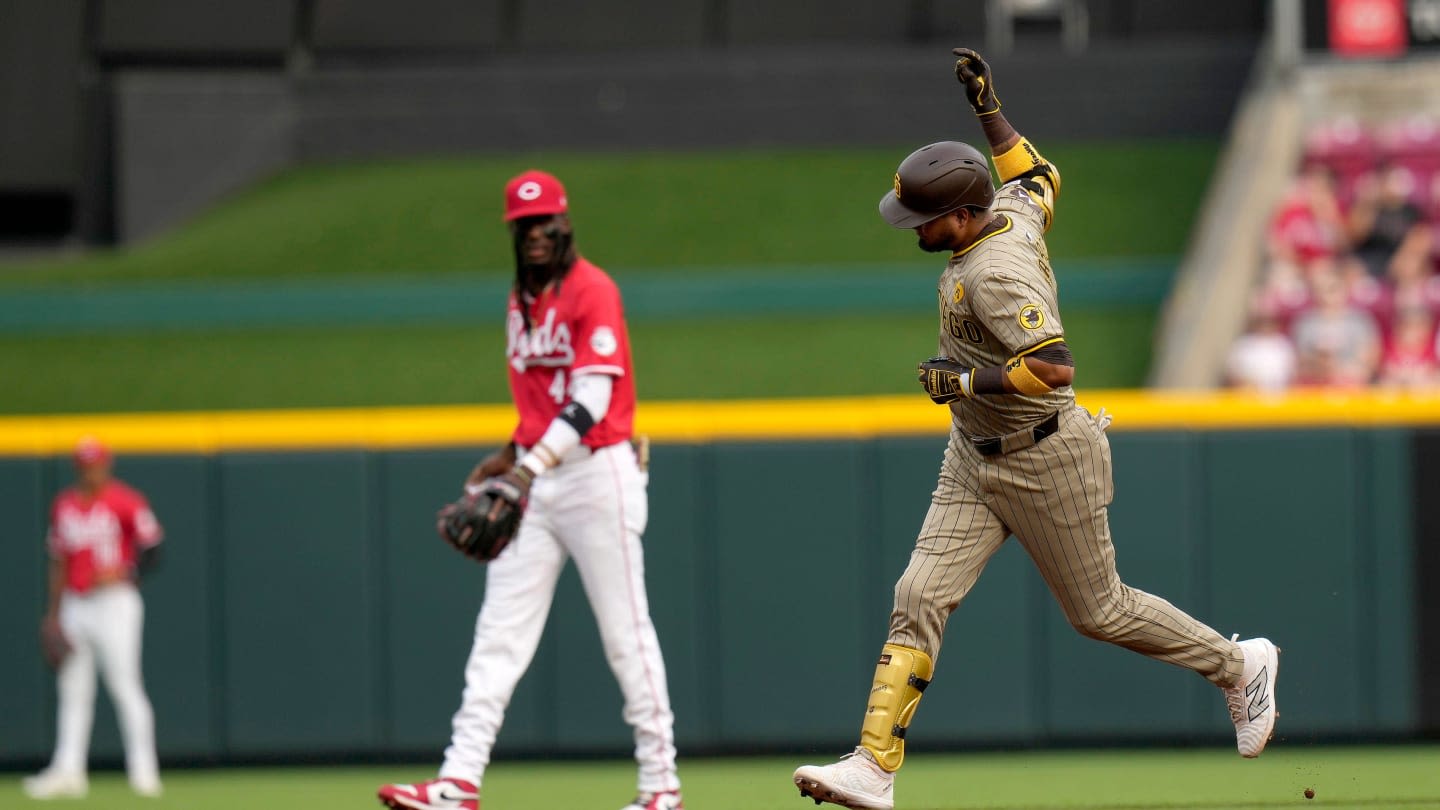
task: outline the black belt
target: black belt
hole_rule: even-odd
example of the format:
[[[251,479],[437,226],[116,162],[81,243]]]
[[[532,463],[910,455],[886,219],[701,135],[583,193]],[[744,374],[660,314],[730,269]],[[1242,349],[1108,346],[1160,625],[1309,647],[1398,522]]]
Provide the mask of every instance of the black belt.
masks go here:
[[[1030,431],[1033,441],[1018,447],[1012,447],[1012,450],[1030,446],[1057,432],[1059,425],[1059,412],[1057,411],[1038,424],[1032,427]],[[983,456],[994,456],[1002,453],[1005,437],[983,438],[985,439],[974,438],[970,439],[976,451]]]

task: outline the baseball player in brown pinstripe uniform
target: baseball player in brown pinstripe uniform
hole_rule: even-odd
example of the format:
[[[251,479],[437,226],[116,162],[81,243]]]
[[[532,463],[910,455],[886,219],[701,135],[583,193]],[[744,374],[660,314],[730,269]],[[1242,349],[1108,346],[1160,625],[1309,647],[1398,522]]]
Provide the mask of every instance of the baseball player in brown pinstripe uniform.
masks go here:
[[[1279,651],[1268,639],[1229,640],[1164,600],[1124,585],[1117,575],[1106,511],[1113,495],[1105,412],[1095,416],[1074,404],[1074,361],[1067,347],[1044,235],[1052,222],[1062,182],[1058,170],[1013,129],[999,109],[988,65],[973,50],[956,49],[956,73],[985,132],[1002,185],[996,191],[984,155],[964,143],[942,142],[923,147],[904,159],[879,207],[883,217],[896,228],[914,228],[923,250],[951,254],[938,286],[940,356],[918,364],[920,382],[934,402],[949,406],[954,420],[939,479],[907,569],[897,583],[888,640],[881,650],[857,749],[833,765],[800,767],[793,776],[802,796],[849,807],[892,809],[894,775],[903,762],[905,732],[931,679],[947,619],[976,581],[987,561],[1012,533],[1021,543],[1078,632],[1193,671],[1224,689],[1242,756],[1257,757],[1272,734],[1276,714],[1273,690]]]

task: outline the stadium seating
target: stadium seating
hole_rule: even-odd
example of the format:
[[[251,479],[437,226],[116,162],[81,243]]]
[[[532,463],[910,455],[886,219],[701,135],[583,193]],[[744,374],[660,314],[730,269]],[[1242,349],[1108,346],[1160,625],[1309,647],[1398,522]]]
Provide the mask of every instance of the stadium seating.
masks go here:
[[[1348,117],[1320,123],[1308,132],[1294,180],[1273,211],[1266,248],[1266,266],[1252,298],[1250,329],[1234,344],[1227,367],[1228,385],[1275,390],[1295,386],[1348,387],[1367,384],[1403,387],[1440,387],[1440,363],[1436,325],[1440,318],[1440,130],[1440,120],[1417,116],[1385,121],[1363,121]]]

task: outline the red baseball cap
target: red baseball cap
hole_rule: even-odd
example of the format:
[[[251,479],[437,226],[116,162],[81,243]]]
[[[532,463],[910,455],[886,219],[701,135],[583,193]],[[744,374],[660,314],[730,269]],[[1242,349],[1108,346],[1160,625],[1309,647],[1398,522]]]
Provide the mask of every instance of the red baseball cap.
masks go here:
[[[539,170],[529,170],[513,178],[507,183],[505,191],[505,209],[504,220],[508,222],[525,217],[561,214],[568,210],[568,201],[564,187],[557,178],[550,174]]]
[[[107,446],[97,438],[87,436],[80,440],[74,452],[74,461],[77,466],[88,466],[108,461],[112,458],[111,452]]]

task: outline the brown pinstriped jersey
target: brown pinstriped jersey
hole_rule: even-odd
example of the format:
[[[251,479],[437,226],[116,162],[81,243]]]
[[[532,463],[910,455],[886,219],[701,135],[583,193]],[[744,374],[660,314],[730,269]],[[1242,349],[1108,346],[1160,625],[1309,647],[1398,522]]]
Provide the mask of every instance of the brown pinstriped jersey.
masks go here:
[[[1056,284],[1044,238],[1053,209],[1058,174],[1005,183],[998,191],[992,209],[1000,226],[952,257],[938,283],[940,323],[938,353],[973,369],[1005,365],[1006,361],[1063,339]],[[1025,428],[1074,403],[1074,391],[1067,386],[1037,397],[1016,394],[984,395],[951,403],[955,425],[969,437],[997,437]]]

